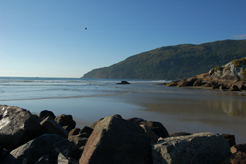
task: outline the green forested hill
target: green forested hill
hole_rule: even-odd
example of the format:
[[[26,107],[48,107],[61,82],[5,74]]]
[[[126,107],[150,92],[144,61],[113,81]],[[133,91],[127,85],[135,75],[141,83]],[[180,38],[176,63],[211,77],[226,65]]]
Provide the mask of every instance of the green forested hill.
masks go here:
[[[173,46],[167,46],[159,48],[132,56],[122,61],[111,66],[92,70],[84,75],[83,78],[98,78],[121,79],[161,79],[174,80],[178,79],[187,78],[199,74],[207,72],[212,68],[216,66],[222,65],[235,59],[246,57],[246,40],[225,40],[223,41],[219,41],[201,44],[200,45],[186,44],[179,45]]]

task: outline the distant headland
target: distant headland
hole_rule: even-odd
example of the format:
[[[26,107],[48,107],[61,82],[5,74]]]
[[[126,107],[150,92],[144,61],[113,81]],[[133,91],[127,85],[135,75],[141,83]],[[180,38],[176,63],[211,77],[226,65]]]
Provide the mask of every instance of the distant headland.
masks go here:
[[[200,44],[201,45],[188,44],[184,44],[173,46],[166,46],[131,56],[124,60],[112,65],[108,67],[100,68],[95,69],[85,74],[82,78],[93,78],[116,79],[142,79],[175,80],[182,79],[194,76],[202,73],[207,72],[212,68],[222,65],[231,61],[235,59],[239,59],[245,57],[246,51],[246,40],[225,40],[221,41],[218,41]]]

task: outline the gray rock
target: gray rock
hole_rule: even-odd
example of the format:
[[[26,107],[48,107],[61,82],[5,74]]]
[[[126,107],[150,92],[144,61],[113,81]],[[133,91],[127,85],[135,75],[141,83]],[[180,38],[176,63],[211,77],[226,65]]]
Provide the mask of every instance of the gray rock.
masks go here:
[[[56,134],[62,137],[67,138],[68,136],[68,132],[59,125],[54,119],[49,116],[43,120],[40,124],[43,128],[45,132],[45,133],[52,134]]]
[[[230,148],[229,144],[223,136],[223,135],[216,134],[208,132],[198,133],[191,135],[175,137],[160,138],[157,144],[152,145],[152,152],[153,164],[208,164],[212,164],[218,162],[226,157],[230,152]]]
[[[17,107],[4,105],[0,105],[0,134],[1,132],[0,139],[0,145],[7,149],[11,151],[12,150],[17,147],[40,135],[41,135],[42,131],[41,132],[41,127],[38,120],[32,116],[32,114],[28,111],[24,109]]]
[[[88,140],[84,149],[84,151],[80,160],[80,164],[124,164],[151,164],[151,148],[150,141],[149,137],[145,134],[144,130],[138,125],[132,122],[120,118],[112,117],[107,117],[100,121],[96,126]]]
[[[57,158],[59,153],[62,153],[64,156],[69,157],[71,153],[72,152],[78,148],[75,145],[71,143],[67,140],[55,134],[45,134],[37,138],[28,142],[25,144],[17,148],[10,152],[10,153],[2,162],[2,163],[6,163],[23,164],[23,163],[27,164],[40,163],[40,161],[48,161],[52,163],[56,163],[57,162]]]

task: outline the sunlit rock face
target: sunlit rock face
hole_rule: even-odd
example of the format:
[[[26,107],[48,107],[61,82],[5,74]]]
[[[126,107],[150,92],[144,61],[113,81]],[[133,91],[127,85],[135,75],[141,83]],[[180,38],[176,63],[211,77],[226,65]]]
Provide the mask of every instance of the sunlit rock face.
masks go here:
[[[17,107],[14,106],[0,105],[0,145],[9,150],[11,150],[32,139],[40,135],[41,131],[41,127],[37,119],[33,117],[31,113],[28,111],[24,109]]]
[[[221,78],[233,76],[240,78],[237,80],[241,80],[245,79],[246,75],[246,57],[240,59],[234,60],[222,66],[218,66],[214,68],[209,71],[209,76],[213,78]]]
[[[85,146],[84,151],[80,159],[79,163],[82,164],[111,164],[109,163],[116,164],[151,164],[151,142],[148,136],[146,135],[144,130],[138,125],[136,123],[112,116],[105,118],[98,123],[90,136]]]
[[[164,138],[159,138],[158,143],[152,145],[152,156],[153,164],[192,164],[190,163],[197,164],[202,164],[215,163],[225,158],[230,152],[230,148],[229,144],[223,136],[218,134],[207,132],[202,133],[197,133],[190,135],[183,136],[179,136]]]

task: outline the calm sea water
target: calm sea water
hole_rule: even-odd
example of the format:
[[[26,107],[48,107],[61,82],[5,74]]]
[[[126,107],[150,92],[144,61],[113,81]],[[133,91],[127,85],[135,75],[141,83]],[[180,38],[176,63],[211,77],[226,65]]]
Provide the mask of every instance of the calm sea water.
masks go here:
[[[12,105],[27,109],[36,114],[43,110],[52,110],[55,115],[66,114],[71,114],[77,122],[77,127],[89,126],[95,121],[100,118],[116,114],[120,114],[123,118],[140,117],[149,120],[162,122],[170,133],[179,132],[201,132],[208,131],[218,133],[227,133],[235,135],[238,143],[246,143],[246,133],[245,129],[246,121],[246,96],[245,92],[226,92],[193,88],[186,88],[168,87],[161,85],[155,85],[154,83],[166,82],[165,81],[137,80],[127,80],[132,84],[128,85],[116,85],[122,80],[116,79],[113,80],[103,79],[59,78],[44,78],[10,77],[0,77],[0,104]]]

